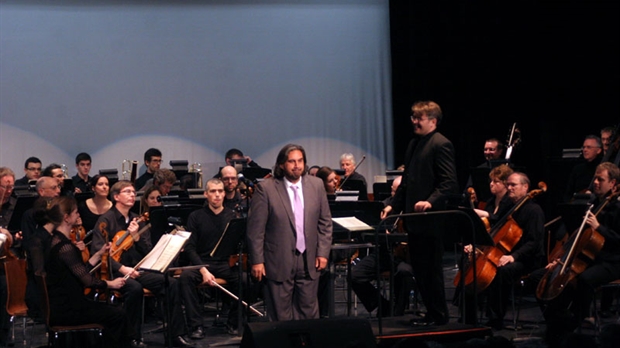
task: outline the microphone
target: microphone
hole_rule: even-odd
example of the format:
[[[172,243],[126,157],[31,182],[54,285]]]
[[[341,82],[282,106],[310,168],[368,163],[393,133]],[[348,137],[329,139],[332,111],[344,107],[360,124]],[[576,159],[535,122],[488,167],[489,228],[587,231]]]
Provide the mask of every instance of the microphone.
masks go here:
[[[244,177],[245,176],[241,173],[240,172],[237,176],[239,181],[244,183],[247,186],[252,188],[254,187],[254,183],[250,180]]]

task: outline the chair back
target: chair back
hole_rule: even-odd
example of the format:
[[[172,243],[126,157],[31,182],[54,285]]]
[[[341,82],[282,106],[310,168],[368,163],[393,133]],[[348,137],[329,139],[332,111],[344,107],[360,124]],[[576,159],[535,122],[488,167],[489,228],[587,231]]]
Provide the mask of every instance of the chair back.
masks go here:
[[[7,287],[7,296],[6,309],[8,314],[12,316],[27,316],[28,308],[25,301],[27,281],[26,266],[26,259],[10,259],[3,262],[5,271]]]
[[[46,272],[35,272],[35,281],[39,298],[40,304],[40,309],[47,328],[49,329],[50,327],[49,323],[50,313],[49,300],[46,282]]]

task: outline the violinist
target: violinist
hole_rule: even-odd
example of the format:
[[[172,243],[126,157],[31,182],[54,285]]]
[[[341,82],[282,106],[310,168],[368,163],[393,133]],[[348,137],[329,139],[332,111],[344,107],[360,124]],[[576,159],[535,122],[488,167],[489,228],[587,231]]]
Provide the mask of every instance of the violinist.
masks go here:
[[[557,345],[564,336],[576,329],[588,314],[595,291],[599,286],[620,278],[620,202],[612,194],[617,194],[618,185],[620,181],[620,169],[611,162],[605,162],[598,165],[594,177],[593,192],[596,197],[591,210],[585,218],[586,226],[599,233],[604,239],[604,244],[591,263],[580,273],[576,277],[575,283],[565,287],[558,297],[546,302],[539,300],[547,325],[547,336],[550,346]],[[559,267],[558,260],[554,260],[544,268],[536,271],[530,276],[534,282],[539,281],[548,270]],[[599,207],[603,207],[598,214],[593,214]],[[570,312],[567,310],[571,301]]]
[[[84,263],[80,252],[70,240],[69,236],[72,226],[76,224],[79,217],[76,201],[73,197],[62,196],[52,199],[47,207],[47,216],[54,227],[50,240],[49,252],[45,260],[45,269],[50,308],[50,325],[76,325],[90,323],[101,323],[104,327],[104,338],[106,346],[121,347],[130,347],[130,328],[127,324],[127,315],[122,307],[88,300],[83,296],[85,287],[97,289],[119,289],[125,284],[125,280],[119,277],[113,280],[99,280],[89,272],[101,259],[102,254],[108,249],[109,245],[105,246]]]
[[[487,315],[489,320],[485,325],[500,331],[503,327],[503,322],[512,287],[521,277],[540,267],[543,257],[544,213],[540,206],[534,200],[530,199],[523,203],[519,208],[512,213],[512,220],[508,219],[502,228],[509,227],[508,224],[515,223],[522,231],[522,236],[509,253],[499,257],[497,272],[491,283],[485,291],[488,299]],[[507,197],[515,204],[522,201],[528,193],[530,186],[530,181],[527,175],[521,172],[514,172],[506,179]]]
[[[164,301],[166,293],[164,274],[149,272],[140,273],[133,267],[139,262],[152,250],[152,245],[149,230],[140,235],[141,227],[138,222],[138,215],[130,211],[136,201],[136,191],[132,183],[127,180],[120,180],[111,187],[111,196],[115,205],[100,217],[93,231],[93,240],[91,244],[91,254],[98,252],[105,245],[118,233],[129,233],[133,241],[130,247],[121,254],[120,262],[110,258],[114,277],[121,276],[127,277],[125,285],[120,289],[123,304],[129,316],[129,324],[133,330],[132,347],[147,347],[142,340],[141,320],[142,313],[143,288],[147,289]],[[172,333],[173,345],[182,347],[191,345],[185,336],[185,330],[182,309],[179,296],[178,285],[174,278],[169,278],[169,288],[171,316],[170,329]],[[108,240],[104,240],[104,233],[99,229],[103,222],[107,226]]]
[[[161,197],[161,193],[157,187],[153,186],[147,188],[142,196],[140,206],[140,210],[141,214],[148,213],[152,207],[158,206],[162,206],[162,201],[157,198]]]
[[[342,178],[342,182],[346,182],[359,181],[362,183],[359,194],[359,200],[368,200],[367,187],[367,183],[365,177],[356,171],[356,161],[354,155],[350,153],[345,153],[340,156],[340,169],[345,171],[344,177]]]
[[[338,180],[336,172],[329,167],[323,166],[317,171],[316,176],[323,180],[324,185],[327,195],[335,195],[338,188]]]

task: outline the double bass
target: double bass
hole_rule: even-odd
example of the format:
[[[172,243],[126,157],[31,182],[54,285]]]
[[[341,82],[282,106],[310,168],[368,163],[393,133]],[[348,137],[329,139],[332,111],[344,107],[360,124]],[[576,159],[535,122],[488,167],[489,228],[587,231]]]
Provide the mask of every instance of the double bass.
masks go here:
[[[586,212],[581,225],[568,239],[563,245],[561,249],[551,256],[550,260],[560,260],[553,267],[549,268],[537,286],[536,293],[537,298],[544,301],[552,300],[561,294],[565,288],[573,284],[577,276],[583,272],[595,258],[604,245],[605,239],[600,233],[590,227],[585,229],[587,219],[592,210],[591,205]],[[607,196],[604,202],[602,202],[593,214],[597,216],[610,201],[617,198],[620,192],[616,192]]]
[[[469,261],[465,268],[464,272],[459,271],[454,280],[454,285],[458,286],[463,280],[465,288],[468,292],[473,292],[474,286],[477,294],[488,287],[496,276],[500,258],[506,254],[508,254],[521,239],[523,232],[516,222],[513,218],[513,214],[529,200],[546,191],[548,186],[543,182],[539,182],[538,189],[532,190],[524,197],[491,229],[490,233],[494,244],[490,246],[481,246],[469,255]],[[474,279],[474,263],[475,262],[476,276]]]

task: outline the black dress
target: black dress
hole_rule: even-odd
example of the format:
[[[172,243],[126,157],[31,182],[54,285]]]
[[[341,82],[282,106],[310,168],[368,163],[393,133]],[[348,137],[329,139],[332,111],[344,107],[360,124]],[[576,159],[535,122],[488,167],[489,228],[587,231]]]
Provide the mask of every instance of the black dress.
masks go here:
[[[122,307],[101,302],[96,302],[89,299],[84,295],[84,288],[90,288],[103,290],[107,288],[107,283],[97,278],[90,273],[91,265],[83,263],[81,253],[63,233],[54,230],[51,240],[50,250],[46,261],[47,285],[50,307],[50,325],[74,325],[90,323],[98,323],[104,326],[104,339],[108,347],[121,347],[128,346],[130,336],[126,313]]]

